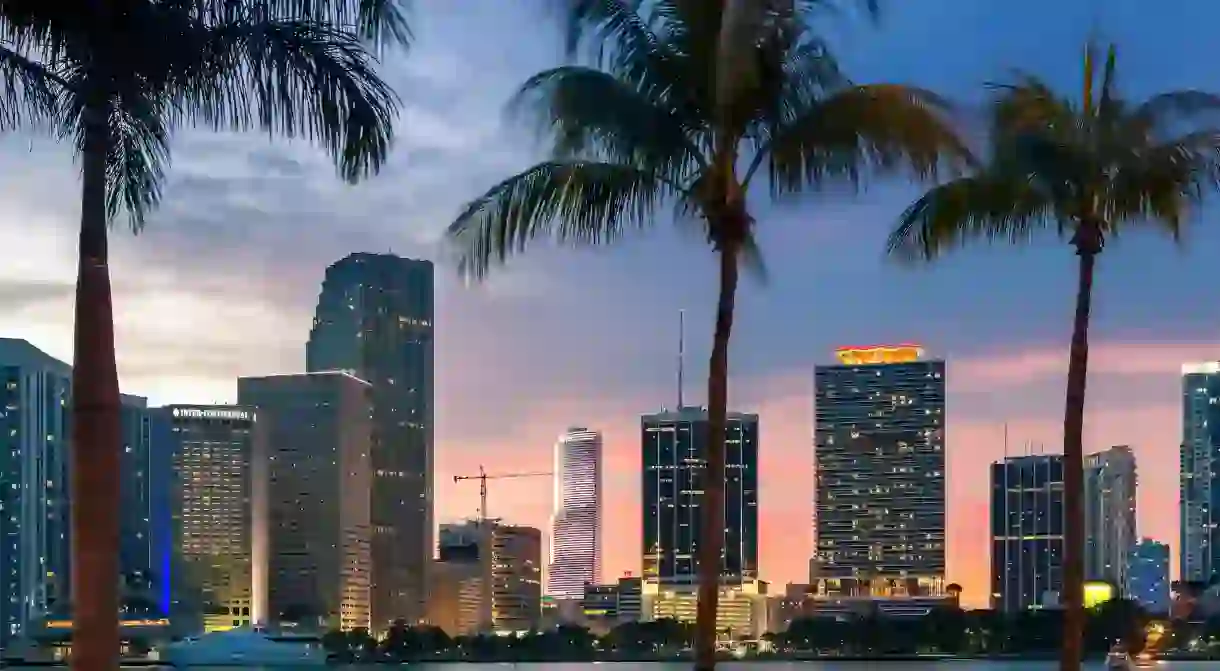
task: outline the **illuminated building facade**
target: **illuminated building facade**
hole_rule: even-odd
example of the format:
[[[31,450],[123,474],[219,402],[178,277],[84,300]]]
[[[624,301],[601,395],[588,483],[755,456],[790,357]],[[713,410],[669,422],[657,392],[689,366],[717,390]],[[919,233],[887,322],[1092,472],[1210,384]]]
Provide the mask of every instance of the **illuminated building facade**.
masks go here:
[[[221,630],[261,623],[264,592],[256,593],[255,582],[263,578],[255,560],[255,535],[266,531],[256,524],[255,497],[255,436],[258,418],[252,408],[228,405],[173,405],[150,410],[152,443],[159,450],[167,450],[171,460],[168,488],[169,546],[174,551],[168,559],[171,619],[184,622],[203,617],[198,625],[207,630]]]
[[[433,388],[434,270],[431,261],[406,259],[390,254],[357,253],[348,256],[327,268],[306,350],[308,372],[343,370],[371,383],[373,404],[372,491],[371,516],[374,529],[372,551],[372,614],[374,631],[381,631],[398,618],[415,624],[424,617],[427,604],[427,573],[432,563],[434,491],[433,474]]]
[[[1220,361],[1183,365],[1182,370],[1183,412],[1183,436],[1180,448],[1180,534],[1179,538],[1180,576],[1181,580],[1207,582],[1220,572]]]
[[[643,506],[642,519],[643,576],[645,581],[669,584],[697,584],[697,554],[702,526],[702,480],[706,465],[708,417],[705,407],[688,407],[642,416],[641,425]],[[759,420],[757,415],[729,412],[726,429],[725,528],[722,580],[728,584],[754,581],[758,574],[758,464]]]
[[[64,609],[70,601],[68,444],[69,440],[68,411],[71,395],[71,368],[21,339],[0,339],[0,393],[3,397],[3,410],[0,414],[0,484],[0,564],[0,647],[29,630],[30,624],[47,611]]]
[[[556,442],[554,471],[555,483],[554,510],[552,522],[551,559],[547,579],[547,594],[557,599],[580,599],[584,595],[584,585],[599,582],[601,573],[601,541],[602,503],[601,484],[602,438],[601,433],[584,428],[571,428]]]
[[[1139,602],[1147,612],[1156,615],[1166,615],[1170,612],[1171,598],[1170,567],[1170,546],[1151,539],[1145,538],[1132,548],[1128,556],[1127,580],[1124,590],[1126,596]]]
[[[810,564],[810,583],[817,597],[918,597],[943,595],[945,587],[946,558],[945,437],[945,363],[937,360],[923,360],[920,348],[914,345],[844,348],[837,351],[838,364],[815,367],[815,552]]]
[[[1009,613],[1034,608],[1054,607],[1058,605],[1063,583],[1064,515],[1063,492],[1063,455],[1030,455],[1011,458],[992,464],[990,478],[991,492],[991,597],[993,609]]]
[[[756,580],[749,580],[738,584],[721,586],[718,603],[716,628],[719,635],[729,640],[736,640],[743,637],[755,639],[770,630],[769,618],[772,613],[768,591],[768,583]],[[668,584],[645,581],[643,585],[643,621],[670,619],[694,625],[697,615],[697,584]]]
[[[258,409],[260,426],[256,451],[266,468],[259,487],[265,487],[266,538],[268,614],[273,617],[295,608],[338,623],[342,630],[369,629],[371,588],[370,462],[372,417],[369,383],[344,372],[312,373],[242,378],[238,379],[238,403]]]
[[[1085,557],[1085,576],[1087,580],[1105,581],[1121,588],[1127,581],[1128,554],[1137,541],[1136,516],[1136,491],[1137,477],[1135,456],[1129,446],[1116,446],[1107,450],[1087,455],[1084,463]]]
[[[491,568],[491,554],[487,551],[488,541],[485,535],[486,525],[480,525],[476,520],[460,523],[440,525],[437,552],[438,558],[434,572],[435,579],[429,594],[429,622],[453,635],[469,635],[492,630]]]
[[[492,526],[492,620],[494,628],[499,631],[526,631],[537,627],[541,617],[542,581],[542,535],[540,529],[524,526],[503,524],[496,521],[489,521]]]

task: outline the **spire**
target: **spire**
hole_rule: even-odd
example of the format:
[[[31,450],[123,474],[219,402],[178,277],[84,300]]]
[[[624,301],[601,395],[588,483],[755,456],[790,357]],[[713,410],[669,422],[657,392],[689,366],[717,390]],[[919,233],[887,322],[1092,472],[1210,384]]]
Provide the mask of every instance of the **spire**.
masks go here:
[[[680,308],[679,315],[678,350],[677,361],[677,409],[679,412],[683,408],[684,402],[683,394],[684,386],[684,310]]]

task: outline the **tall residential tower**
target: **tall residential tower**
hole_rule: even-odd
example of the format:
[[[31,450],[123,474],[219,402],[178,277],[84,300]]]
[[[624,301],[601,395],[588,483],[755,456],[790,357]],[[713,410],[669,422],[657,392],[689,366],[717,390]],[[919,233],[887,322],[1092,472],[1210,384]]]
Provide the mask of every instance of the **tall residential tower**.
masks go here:
[[[414,623],[425,617],[427,602],[427,573],[433,555],[433,345],[434,327],[433,264],[429,261],[406,259],[390,254],[355,253],[335,263],[326,271],[307,348],[308,372],[344,370],[371,384],[373,418],[371,464],[373,474],[371,513],[373,529],[372,560],[372,628],[379,632],[398,618]]]
[[[1210,581],[1220,570],[1220,361],[1183,365],[1182,370],[1183,412],[1183,435],[1180,451],[1180,534],[1179,538],[1180,578],[1187,581]]]
[[[1116,446],[1106,450],[1085,456],[1085,486],[1084,497],[1085,519],[1085,579],[1106,581],[1123,590],[1127,582],[1128,555],[1138,540],[1136,525],[1136,459],[1129,446]]]
[[[914,344],[860,348],[842,348],[837,351],[838,364],[818,366],[815,371],[816,551],[811,564],[811,586],[821,596],[940,596],[944,593],[946,565],[945,432],[945,362],[922,359],[922,349]]]
[[[585,585],[600,582],[601,565],[602,494],[601,490],[602,438],[600,433],[586,428],[571,428],[556,442],[554,471],[555,483],[554,510],[552,523],[551,558],[547,580],[547,595],[561,599],[583,599]]]

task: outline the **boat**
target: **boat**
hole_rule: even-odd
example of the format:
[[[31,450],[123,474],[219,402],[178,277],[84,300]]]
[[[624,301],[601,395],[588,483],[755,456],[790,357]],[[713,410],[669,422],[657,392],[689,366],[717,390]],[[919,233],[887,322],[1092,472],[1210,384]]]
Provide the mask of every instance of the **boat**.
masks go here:
[[[163,664],[180,668],[184,667],[243,666],[282,667],[323,666],[327,661],[326,654],[317,638],[288,638],[270,635],[263,629],[233,629],[184,639],[167,645],[158,652]]]

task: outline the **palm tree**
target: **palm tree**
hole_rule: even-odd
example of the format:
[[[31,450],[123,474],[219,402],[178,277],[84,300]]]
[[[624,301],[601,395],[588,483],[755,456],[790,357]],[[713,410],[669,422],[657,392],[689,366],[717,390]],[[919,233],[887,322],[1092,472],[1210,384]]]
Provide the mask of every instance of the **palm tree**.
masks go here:
[[[108,261],[108,226],[115,216],[125,211],[136,233],[159,200],[173,130],[197,123],[216,129],[255,129],[317,141],[333,155],[341,175],[352,182],[377,170],[388,152],[397,100],[374,71],[370,48],[404,41],[408,35],[399,0],[0,0],[0,123],[10,127],[27,122],[48,123],[73,142],[81,163],[82,199],[75,313],[71,472],[74,617],[73,667],[91,669],[114,668],[117,659],[118,485],[120,446],[120,410]]]
[[[747,195],[755,181],[765,182],[771,199],[779,200],[838,181],[856,185],[868,170],[911,167],[917,176],[931,175],[947,154],[963,159],[967,153],[945,121],[943,101],[923,90],[888,84],[857,86],[847,81],[808,22],[819,1],[750,0],[731,22],[725,0],[567,0],[569,64],[538,73],[523,84],[510,107],[534,113],[553,139],[551,158],[497,184],[466,206],[448,230],[464,275],[477,279],[537,238],[550,238],[562,244],[597,245],[613,242],[633,228],[649,228],[667,203],[676,219],[698,221],[709,245],[719,258],[719,290],[708,382],[708,441],[699,565],[697,669],[713,668],[716,610],[723,559],[724,444],[728,387],[728,352],[740,266],[761,267]],[[750,64],[745,69],[720,67],[721,62]]]
[[[1061,665],[1065,671],[1079,669],[1083,620],[1083,466],[1082,439],[1088,360],[1088,330],[1096,260],[1108,238],[1132,227],[1149,227],[1178,239],[1184,220],[1207,191],[1215,187],[1220,166],[1220,132],[1197,123],[1207,114],[1220,113],[1220,97],[1196,91],[1166,92],[1136,103],[1123,99],[1116,85],[1115,48],[1111,45],[1102,72],[1095,72],[1096,48],[1091,42],[1085,49],[1083,87],[1080,100],[1062,97],[1038,77],[1020,73],[1013,82],[990,87],[994,95],[990,110],[990,154],[986,166],[976,174],[941,185],[922,196],[904,212],[888,243],[890,252],[909,259],[932,260],[950,248],[978,239],[1023,243],[1047,229],[1065,237],[1079,259],[1075,314],[1070,350],[1063,430],[1065,466],[1064,602],[1067,608]]]

